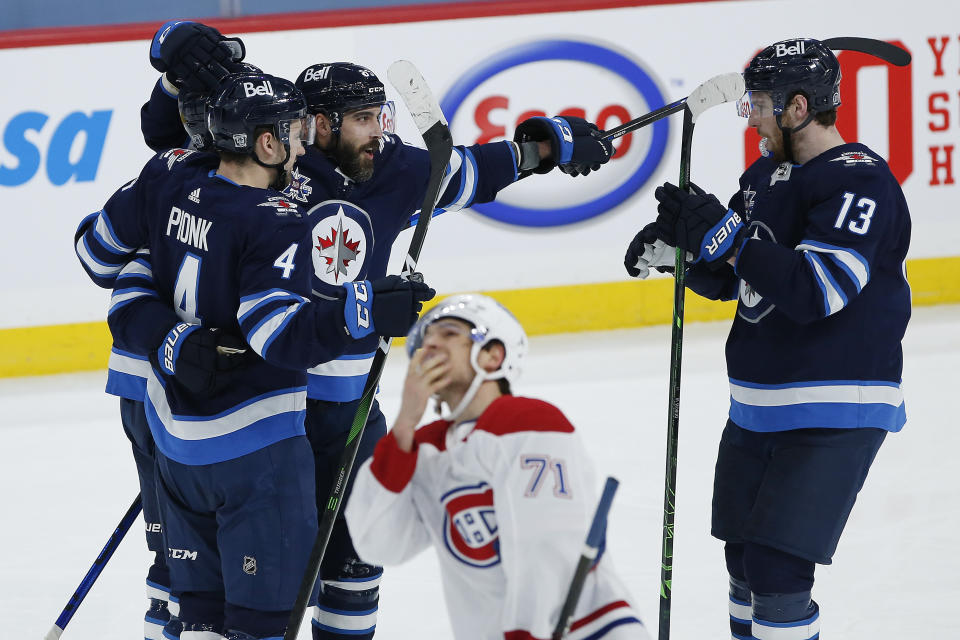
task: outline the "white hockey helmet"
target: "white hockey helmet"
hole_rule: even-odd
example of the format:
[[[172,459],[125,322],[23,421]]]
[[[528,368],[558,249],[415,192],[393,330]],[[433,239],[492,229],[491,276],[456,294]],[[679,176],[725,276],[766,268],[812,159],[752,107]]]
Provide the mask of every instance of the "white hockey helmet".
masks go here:
[[[407,336],[406,347],[409,356],[422,346],[426,327],[443,318],[456,318],[472,324],[471,337],[473,342],[470,361],[477,374],[483,380],[493,380],[504,378],[512,385],[520,376],[523,361],[528,351],[527,337],[521,325],[509,311],[494,299],[480,294],[460,294],[444,299],[416,322]],[[504,360],[497,372],[483,372],[478,364],[479,352],[494,339],[503,343],[505,353]]]

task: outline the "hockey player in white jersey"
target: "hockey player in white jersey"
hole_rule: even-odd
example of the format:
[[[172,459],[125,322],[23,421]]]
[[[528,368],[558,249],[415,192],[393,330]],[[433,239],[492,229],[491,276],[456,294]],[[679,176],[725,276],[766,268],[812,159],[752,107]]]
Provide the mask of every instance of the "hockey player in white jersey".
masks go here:
[[[356,550],[365,562],[378,565],[400,564],[433,544],[439,556],[445,596],[456,639],[527,640],[549,638],[557,620],[598,499],[598,487],[593,468],[572,425],[558,409],[547,402],[509,395],[527,350],[526,334],[513,316],[490,297],[467,294],[446,299],[424,316],[412,329],[406,342],[411,359],[404,387],[401,408],[391,431],[378,442],[373,457],[361,467],[345,515]],[[646,640],[648,636],[610,562],[602,551],[587,579],[567,637],[573,640],[604,638],[612,640]],[[445,418],[415,430],[432,395],[449,409]]]

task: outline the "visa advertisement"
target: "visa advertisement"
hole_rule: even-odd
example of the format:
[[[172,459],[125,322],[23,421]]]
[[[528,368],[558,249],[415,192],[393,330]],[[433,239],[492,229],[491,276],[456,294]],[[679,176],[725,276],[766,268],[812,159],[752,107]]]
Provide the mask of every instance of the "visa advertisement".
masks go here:
[[[788,37],[866,36],[894,42],[912,52],[913,64],[900,69],[854,51],[840,53],[843,75],[838,128],[847,140],[859,140],[887,159],[906,193],[913,217],[912,258],[960,255],[955,239],[960,236],[956,181],[960,176],[960,28],[960,6],[933,0],[917,0],[908,14],[875,11],[871,2],[810,0],[801,12],[786,1],[672,3],[644,7],[252,33],[228,33],[245,39],[248,60],[271,73],[291,78],[312,63],[345,60],[364,64],[385,79],[387,66],[400,57],[415,63],[440,101],[456,143],[467,145],[511,138],[518,122],[535,115],[577,115],[608,129],[683,97],[710,77],[742,69],[760,47]],[[2,203],[0,328],[96,321],[105,318],[108,295],[88,282],[74,255],[73,234],[82,217],[100,209],[111,193],[136,175],[150,154],[140,134],[139,111],[159,77],[148,61],[148,40],[0,50],[7,89],[0,104],[0,199]],[[616,140],[616,156],[597,172],[575,178],[558,172],[531,176],[503,190],[495,201],[439,217],[431,227],[421,258],[422,272],[440,292],[513,289],[627,280],[621,261],[631,237],[656,215],[655,186],[678,176],[681,116],[676,115]],[[737,176],[757,155],[758,140],[731,103],[708,111],[697,122],[693,145],[692,180],[725,201],[737,188]],[[411,119],[387,82],[388,97],[397,101],[397,132],[406,142],[422,144]],[[391,263],[398,272],[410,231],[399,238]]]

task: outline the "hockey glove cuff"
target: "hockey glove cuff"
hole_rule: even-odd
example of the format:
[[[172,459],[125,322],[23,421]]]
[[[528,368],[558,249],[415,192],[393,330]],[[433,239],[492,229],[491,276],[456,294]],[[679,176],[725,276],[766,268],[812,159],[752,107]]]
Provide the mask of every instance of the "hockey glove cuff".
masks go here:
[[[703,260],[711,268],[719,268],[736,250],[745,234],[745,227],[738,213],[723,206],[714,195],[705,192],[691,182],[689,193],[668,182],[655,190],[655,196],[659,203],[655,229],[657,237],[668,245],[679,246],[693,253],[697,261]]]
[[[360,339],[374,332],[374,321],[372,312],[373,294],[370,281],[365,280],[342,284],[347,294],[344,309],[344,316],[347,332],[353,339]]]
[[[167,333],[158,351],[158,363],[161,370],[166,374],[173,377],[190,392],[198,394],[213,392],[217,387],[218,377],[221,384],[225,381],[221,374],[241,367],[246,362],[247,344],[241,339],[213,328],[204,328],[197,324],[179,323]]]

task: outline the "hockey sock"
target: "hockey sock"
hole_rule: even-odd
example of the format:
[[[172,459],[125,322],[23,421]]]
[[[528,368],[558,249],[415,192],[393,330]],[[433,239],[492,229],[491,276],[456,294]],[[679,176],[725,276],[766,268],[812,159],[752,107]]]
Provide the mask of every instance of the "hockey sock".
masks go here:
[[[729,610],[731,635],[734,640],[755,640],[751,630],[752,620],[752,609],[751,592],[745,581],[729,576]]]
[[[225,636],[227,640],[282,640],[290,615],[290,610],[276,611],[267,611],[251,609],[228,603],[225,607],[225,626],[227,630]]]
[[[379,585],[382,575],[382,570],[377,570],[364,577],[341,581],[329,580],[322,581],[318,604],[314,609],[313,624],[313,640],[332,640],[337,639],[368,640],[372,638],[376,627],[379,595]]]
[[[180,620],[182,625],[179,640],[222,640],[224,624],[224,592],[185,592],[180,595]]]
[[[819,610],[817,603],[810,599],[810,591],[796,594],[753,594],[753,610],[752,633],[757,640],[818,640],[820,631]]]
[[[146,593],[148,600],[148,608],[144,618],[144,640],[162,640],[164,627],[170,622],[170,613],[168,608],[169,588],[163,584],[152,582],[149,578],[146,582]]]

